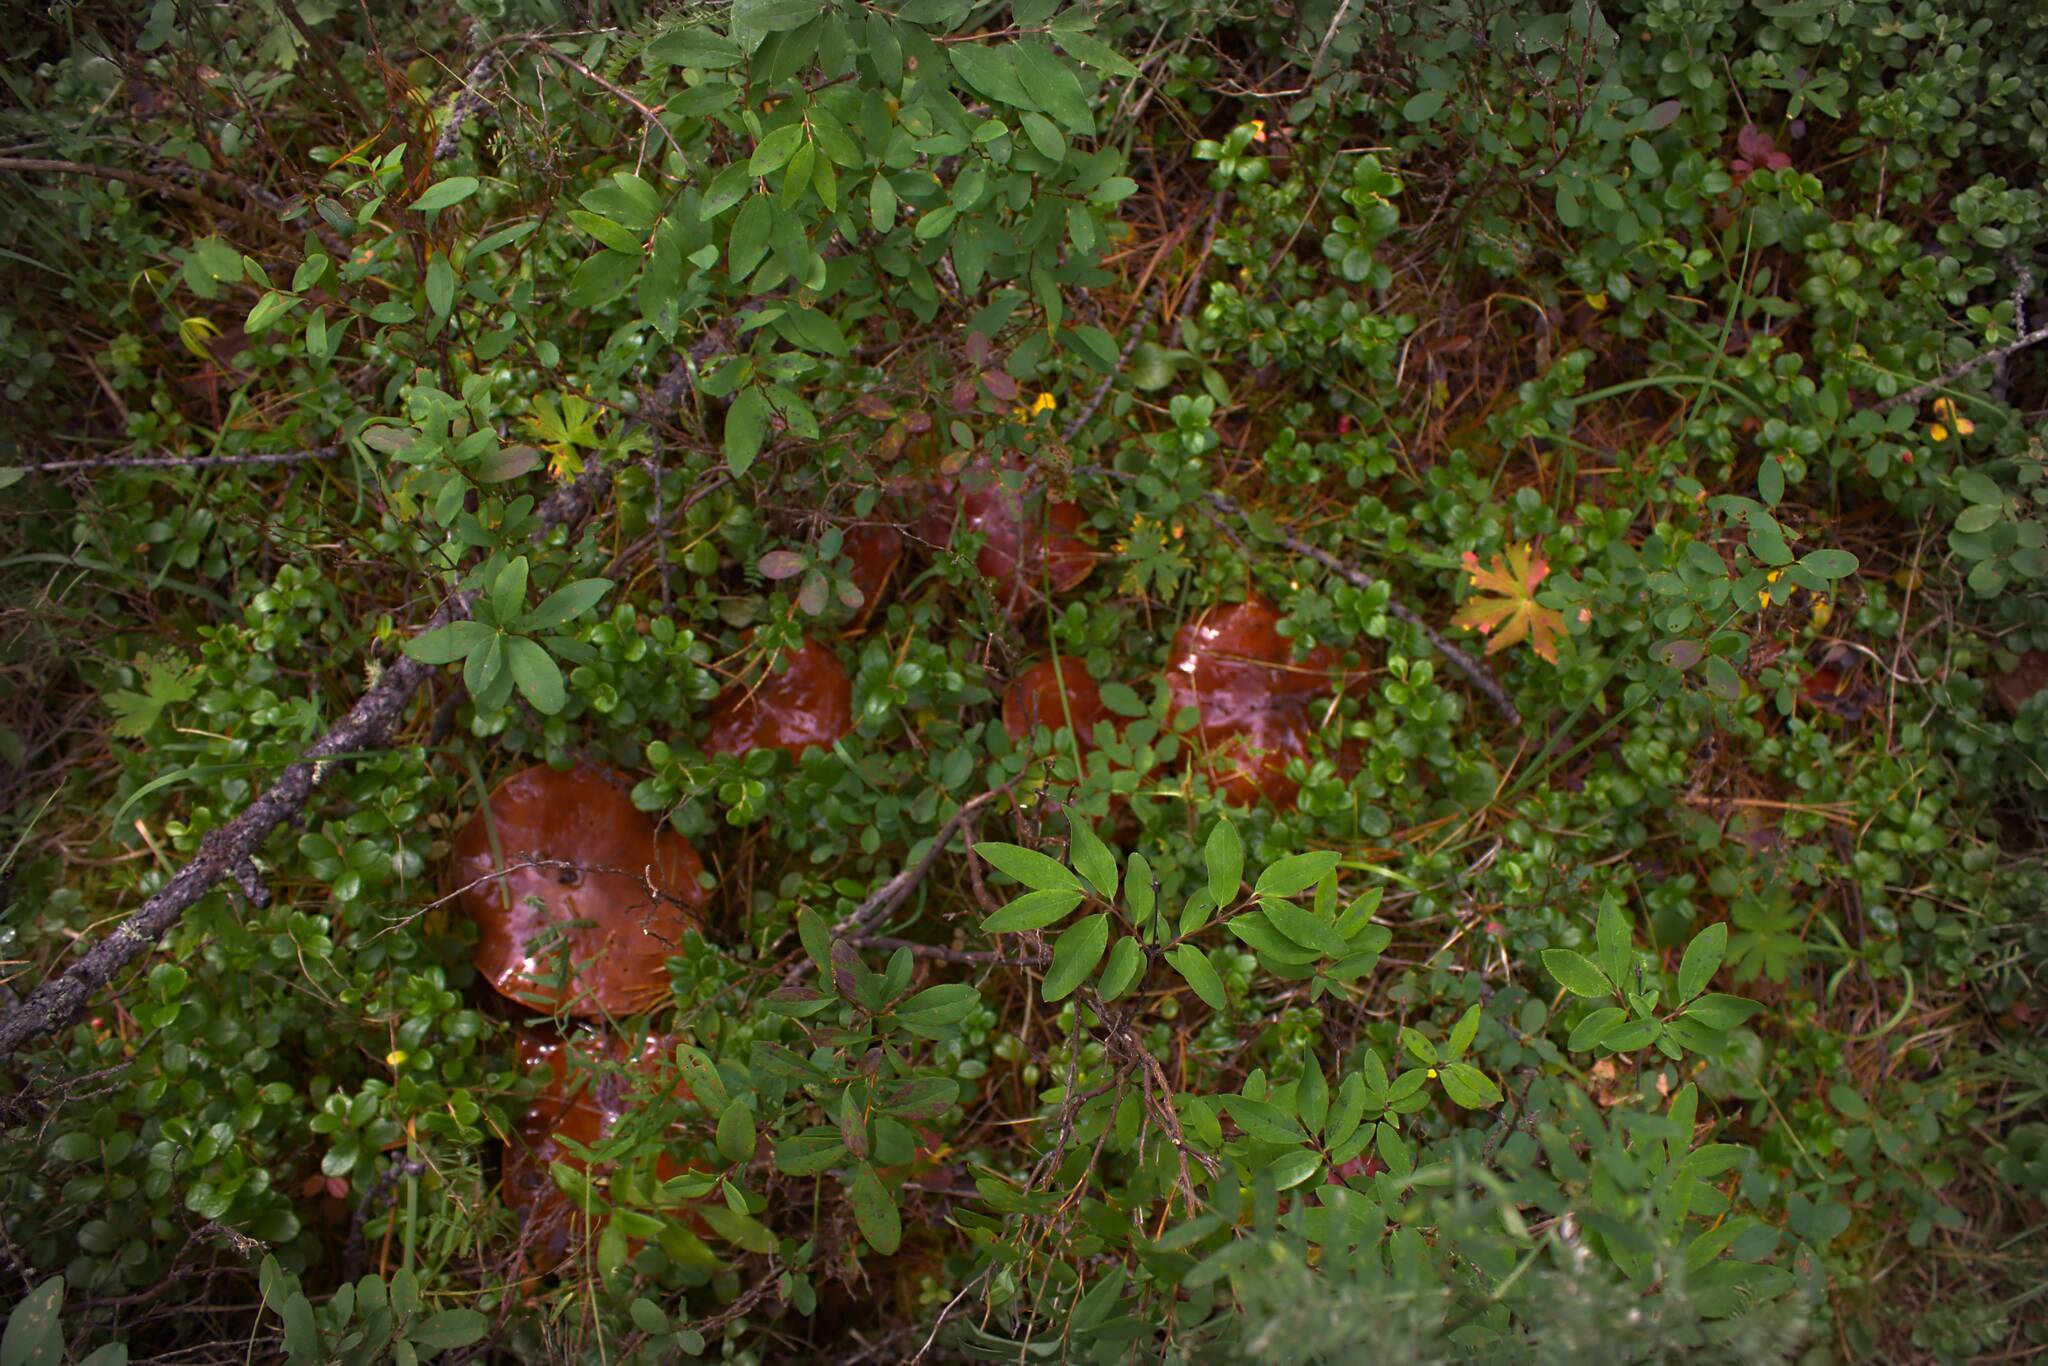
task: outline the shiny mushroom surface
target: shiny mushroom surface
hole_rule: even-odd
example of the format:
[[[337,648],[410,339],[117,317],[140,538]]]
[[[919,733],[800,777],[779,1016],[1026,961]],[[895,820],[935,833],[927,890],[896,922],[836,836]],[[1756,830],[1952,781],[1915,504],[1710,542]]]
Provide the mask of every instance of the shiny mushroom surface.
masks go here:
[[[1278,631],[1280,615],[1270,604],[1255,596],[1243,603],[1213,606],[1182,626],[1176,635],[1167,673],[1174,711],[1191,706],[1199,708],[1199,721],[1188,737],[1197,762],[1201,762],[1219,792],[1235,804],[1251,805],[1262,797],[1283,808],[1294,803],[1299,785],[1286,774],[1290,759],[1308,757],[1310,736],[1320,727],[1320,695],[1328,692],[1334,656],[1321,647],[1295,661],[1292,642]]]
[[[714,701],[703,748],[706,753],[736,755],[763,748],[781,748],[795,755],[813,745],[828,749],[853,728],[851,680],[835,654],[822,643],[806,639],[800,648],[786,656],[786,668],[759,678],[751,687],[737,684],[724,690]]]
[[[585,765],[566,771],[536,765],[507,777],[455,838],[451,875],[460,906],[480,930],[473,962],[498,992],[534,1010],[588,1019],[624,1015],[652,1008],[668,999],[667,959],[679,950],[685,930],[701,928],[708,895],[701,887],[702,862],[685,839],[634,806],[622,775]]]

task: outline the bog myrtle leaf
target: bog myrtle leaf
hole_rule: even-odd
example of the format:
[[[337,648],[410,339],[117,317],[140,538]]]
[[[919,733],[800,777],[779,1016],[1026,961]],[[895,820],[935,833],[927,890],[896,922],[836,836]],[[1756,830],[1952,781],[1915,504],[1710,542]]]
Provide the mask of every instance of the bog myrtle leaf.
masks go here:
[[[1085,897],[1079,889],[1047,888],[1024,893],[981,921],[981,930],[992,933],[1032,931],[1049,927],[1065,918]]]
[[[1110,950],[1097,985],[1100,993],[1105,1001],[1114,1001],[1139,980],[1144,966],[1144,955],[1137,940],[1126,936],[1118,939]]]
[[[758,454],[765,439],[769,409],[768,401],[759,389],[750,386],[741,393],[726,414],[723,445],[729,469],[735,476],[744,475]]]
[[[1191,944],[1181,944],[1167,953],[1166,958],[1201,1000],[1215,1010],[1223,1010],[1227,1003],[1226,993],[1220,977],[1199,948]]]
[[[612,586],[612,581],[605,578],[588,578],[569,583],[553,592],[519,622],[522,629],[533,631],[553,630],[578,619],[599,602]]]
[[[496,634],[492,628],[476,621],[460,621],[423,633],[404,642],[400,649],[409,657],[423,664],[442,665],[453,663],[468,656],[475,647]]]
[[[1070,813],[1070,837],[1069,856],[1074,867],[1106,902],[1115,900],[1118,881],[1118,870],[1115,856],[1084,820]]]
[[[1080,891],[1083,885],[1074,872],[1058,861],[1036,851],[1012,844],[990,841],[975,843],[975,853],[986,862],[1029,888],[1037,890],[1059,889]]]
[[[1569,949],[1546,949],[1541,955],[1545,967],[1558,982],[1573,994],[1591,998],[1612,997],[1613,989],[1607,978],[1594,963],[1583,955]]]
[[[1439,1078],[1447,1095],[1457,1104],[1468,1109],[1477,1109],[1499,1104],[1504,1097],[1493,1079],[1474,1065],[1461,1062],[1450,1062],[1439,1068]]]
[[[1284,857],[1262,871],[1255,885],[1255,893],[1261,895],[1292,896],[1316,884],[1341,861],[1341,855],[1335,851],[1317,851]]]
[[[1061,934],[1053,946],[1052,961],[1042,982],[1042,998],[1048,1003],[1060,1001],[1077,989],[1094,970],[1106,949],[1110,921],[1105,913],[1098,913],[1083,918]]]
[[[1711,1029],[1720,1030],[1732,1029],[1762,1010],[1761,1003],[1726,994],[1710,993],[1698,998],[1685,1007],[1684,1015]]]
[[[1724,958],[1729,932],[1726,922],[1717,922],[1703,930],[1689,943],[1681,962],[1678,977],[1678,992],[1680,1000],[1688,1000],[1702,992],[1711,980]]]
[[[1227,907],[1236,900],[1241,886],[1244,855],[1241,840],[1236,830],[1227,819],[1219,819],[1211,831],[1204,848],[1205,867],[1208,888],[1215,908]]]
[[[1556,641],[1566,630],[1561,612],[1536,603],[1536,594],[1550,571],[1547,563],[1528,543],[1511,545],[1502,553],[1495,553],[1483,568],[1475,552],[1464,552],[1463,565],[1473,587],[1480,591],[1457,610],[1452,621],[1466,630],[1476,630],[1488,637],[1485,652],[1490,656],[1526,639],[1537,656],[1555,665],[1558,661]]]
[[[542,644],[525,637],[508,635],[505,639],[507,658],[514,682],[530,703],[545,716],[559,713],[567,700],[561,671]]]
[[[410,207],[417,212],[428,212],[449,208],[465,201],[477,192],[481,182],[474,176],[458,175],[443,179],[431,187],[413,201]]]

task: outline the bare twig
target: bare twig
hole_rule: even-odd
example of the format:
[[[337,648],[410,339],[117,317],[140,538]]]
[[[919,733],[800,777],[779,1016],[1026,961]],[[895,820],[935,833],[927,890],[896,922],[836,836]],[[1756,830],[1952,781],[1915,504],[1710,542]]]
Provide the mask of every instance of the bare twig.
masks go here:
[[[347,448],[336,445],[296,451],[204,456],[115,456],[45,461],[12,467],[26,473],[47,474],[100,469],[191,469],[288,465],[332,458],[345,453]]]
[[[1957,366],[1938,378],[1917,386],[1876,404],[1871,411],[1883,412],[1902,405],[1916,404],[1928,396],[1949,387],[1957,380],[1988,363],[2002,361],[2022,350],[2048,340],[2048,326],[2021,335],[2007,345],[1986,351]]]

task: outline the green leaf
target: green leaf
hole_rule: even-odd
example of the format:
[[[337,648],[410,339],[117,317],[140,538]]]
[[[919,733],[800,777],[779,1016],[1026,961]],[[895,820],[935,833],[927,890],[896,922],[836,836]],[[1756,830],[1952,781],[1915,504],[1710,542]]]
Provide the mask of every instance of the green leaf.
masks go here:
[[[1098,984],[1098,990],[1105,1001],[1114,1001],[1139,980],[1144,964],[1144,955],[1136,939],[1127,936],[1119,938],[1111,948]]]
[[[1607,978],[1593,962],[1577,952],[1566,949],[1546,949],[1541,956],[1545,967],[1558,982],[1573,994],[1592,998],[1611,997],[1613,989]]]
[[[1125,902],[1136,925],[1142,929],[1152,923],[1156,907],[1156,892],[1149,863],[1142,854],[1135,851],[1128,857],[1124,880]]]
[[[1067,143],[1065,137],[1051,120],[1036,112],[1025,112],[1021,118],[1022,127],[1033,148],[1048,160],[1056,163],[1063,162],[1067,153]]]
[[[1063,932],[1053,945],[1052,961],[1042,983],[1042,999],[1048,1003],[1060,1001],[1079,987],[1094,970],[1106,948],[1109,931],[1109,917],[1102,912],[1084,918]]]
[[[1800,565],[1825,579],[1837,580],[1855,573],[1860,563],[1857,556],[1847,551],[1836,549],[1824,549],[1811,552],[1800,559]]]
[[[1448,92],[1444,90],[1424,90],[1415,94],[1404,103],[1402,113],[1404,120],[1411,123],[1427,122],[1444,106]]]
[[[1065,918],[1085,897],[1079,889],[1047,888],[1028,892],[1003,906],[982,921],[980,928],[988,933],[1021,932],[1047,928]]]
[[[731,12],[732,26],[736,29],[749,29],[758,32],[784,32],[798,29],[820,15],[825,7],[824,0],[734,0]]]
[[[747,278],[768,252],[774,221],[774,209],[768,196],[756,194],[748,199],[734,220],[725,253],[727,275],[736,283]]]
[[[1762,1010],[1761,1003],[1726,994],[1710,993],[1697,998],[1684,1008],[1683,1015],[1712,1029],[1721,1030],[1733,1028]]]
[[[805,144],[805,129],[801,123],[792,123],[776,129],[764,136],[754,152],[748,164],[748,175],[758,178],[778,169],[790,162],[799,147]]]
[[[729,1163],[741,1163],[749,1161],[755,1153],[758,1138],[754,1119],[745,1102],[735,1097],[726,1106],[720,1116],[716,1130],[716,1146],[721,1156]]]
[[[1125,79],[1135,79],[1140,75],[1139,69],[1114,48],[1090,34],[1055,28],[1051,35],[1055,43],[1070,55],[1085,65],[1110,75]]]
[[[551,716],[560,712],[567,699],[560,669],[544,647],[532,639],[521,636],[507,636],[505,640],[507,659],[514,682],[524,696],[541,714]]]
[[[1244,854],[1240,837],[1227,818],[1220,818],[1212,829],[1205,844],[1204,851],[1207,885],[1216,908],[1224,909],[1236,901],[1241,886]]]
[[[1308,1141],[1308,1135],[1295,1118],[1272,1104],[1237,1095],[1224,1095],[1218,1098],[1223,1107],[1246,1133],[1263,1141],[1285,1144],[1299,1144]]]
[[[737,398],[727,412],[724,427],[723,446],[729,468],[735,476],[744,475],[757,456],[765,440],[769,405],[765,396],[757,387],[749,386]]]
[[[1316,884],[1340,862],[1341,856],[1337,851],[1317,851],[1288,856],[1267,867],[1260,875],[1255,886],[1255,893],[1260,895],[1293,896]]]
[[[1073,866],[1105,901],[1115,901],[1119,873],[1114,855],[1087,822],[1069,809],[1070,836],[1069,857]]]
[[[428,266],[425,277],[425,293],[432,313],[438,317],[446,317],[452,309],[456,285],[453,268],[446,255],[437,253]]]
[[[1221,1011],[1226,1008],[1227,998],[1221,979],[1200,949],[1191,944],[1181,944],[1167,953],[1166,958],[1201,1000],[1214,1010]]]
[[[1643,177],[1655,177],[1662,174],[1663,168],[1661,159],[1655,149],[1645,138],[1637,137],[1630,140],[1629,153],[1636,172]]]
[[[499,571],[492,583],[490,593],[490,604],[500,624],[507,624],[517,619],[523,608],[530,570],[527,558],[522,555],[515,557]]]
[[[464,620],[425,632],[402,643],[401,651],[410,658],[427,665],[445,665],[464,658],[477,646],[495,634],[494,629],[474,620]]]
[[[1461,1058],[1474,1041],[1482,1016],[1482,1007],[1477,1003],[1469,1008],[1452,1029],[1448,1038],[1445,1056],[1450,1059]]]
[[[1273,927],[1293,942],[1331,958],[1341,958],[1350,951],[1346,941],[1330,924],[1293,902],[1275,898],[1261,900],[1260,909]]]
[[[983,860],[1027,887],[1037,890],[1062,889],[1081,890],[1081,880],[1063,864],[1041,853],[1012,844],[997,842],[977,842],[974,850]]]
[[[292,1355],[309,1358],[319,1356],[322,1340],[311,1304],[302,1293],[294,1293],[286,1298],[280,1310],[286,1348]]]
[[[1566,1044],[1571,1051],[1586,1051],[1597,1046],[1607,1031],[1624,1020],[1627,1012],[1619,1006],[1609,1006],[1591,1012],[1574,1028]]]
[[[629,1307],[629,1314],[637,1329],[650,1335],[666,1335],[670,1330],[670,1321],[666,1313],[652,1301],[644,1297],[638,1297],[633,1300]]]
[[[1468,1109],[1478,1109],[1499,1104],[1504,1097],[1491,1077],[1473,1065],[1462,1062],[1450,1062],[1439,1068],[1439,1078],[1447,1095],[1457,1104]]]
[[[65,1359],[60,1317],[66,1289],[65,1277],[58,1275],[43,1281],[22,1297],[9,1315],[4,1334],[0,1334],[0,1366],[57,1366]]]
[[[525,615],[518,624],[523,629],[534,631],[552,630],[577,619],[597,603],[613,585],[611,580],[604,578],[589,578],[571,582],[553,592],[533,611]]]
[[[884,1255],[893,1255],[898,1249],[901,1239],[900,1216],[892,1194],[884,1187],[870,1163],[862,1162],[858,1167],[849,1191],[861,1234],[876,1251]]]
[[[414,211],[427,212],[445,209],[463,202],[476,193],[480,186],[480,181],[474,176],[458,175],[443,179],[432,186],[415,200],[410,206]]]
[[[872,225],[877,232],[886,233],[894,226],[897,206],[897,195],[886,174],[877,173],[869,185],[869,208]]]
[[[270,290],[265,293],[250,310],[243,325],[245,333],[252,336],[260,334],[299,302],[297,298]],[[431,286],[431,274],[428,280]]]
[[[1728,925],[1724,922],[1717,922],[1703,930],[1690,941],[1680,965],[1678,979],[1679,1000],[1689,1000],[1704,990],[1723,961],[1728,940]]]
[[[995,46],[972,43],[962,43],[951,47],[947,52],[956,70],[974,90],[991,100],[1019,109],[1036,110],[1040,105],[1025,90],[1018,77],[1011,45]]]
[[[482,1339],[491,1326],[491,1318],[480,1311],[466,1308],[455,1308],[440,1311],[407,1329],[406,1336],[416,1347],[437,1351],[466,1347]]]

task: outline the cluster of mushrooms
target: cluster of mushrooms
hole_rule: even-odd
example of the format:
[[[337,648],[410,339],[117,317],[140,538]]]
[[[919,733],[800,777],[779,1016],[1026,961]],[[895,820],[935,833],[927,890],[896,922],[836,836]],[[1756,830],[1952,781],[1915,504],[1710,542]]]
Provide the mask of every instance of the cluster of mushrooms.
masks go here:
[[[576,1239],[577,1209],[551,1178],[550,1163],[583,1164],[565,1144],[598,1145],[652,1095],[688,1098],[668,1036],[621,1037],[604,1022],[656,1011],[669,997],[668,963],[689,930],[703,930],[708,899],[702,861],[685,839],[632,804],[625,775],[588,764],[564,771],[532,766],[505,779],[455,840],[451,876],[461,907],[478,927],[475,967],[495,991],[528,1010],[577,1022],[565,1032],[522,1029],[518,1064],[540,1087],[506,1145],[502,1193],[520,1219],[527,1252],[560,1259]],[[1334,659],[1322,648],[1295,663],[1272,606],[1256,599],[1209,609],[1179,629],[1167,677],[1174,708],[1198,707],[1201,721],[1188,740],[1218,790],[1234,802],[1292,803],[1297,786],[1285,773],[1290,759],[1306,756]],[[983,537],[975,565],[997,601],[1014,616],[1088,578],[1095,557],[1074,504],[1003,489],[998,479],[943,480],[915,525],[918,536],[944,549],[962,527]],[[851,685],[831,647],[807,638],[778,672],[727,689],[712,703],[701,748],[712,755],[831,746],[853,728]],[[1069,729],[1084,747],[1108,715],[1096,682],[1079,659],[1058,656],[1019,673],[1003,698],[1002,721],[1013,741],[1022,742],[1039,726]],[[843,541],[870,612],[902,557],[903,535],[892,525],[854,527]],[[656,1176],[666,1181],[684,1168],[665,1159]],[[572,1050],[597,1066],[571,1068]]]

